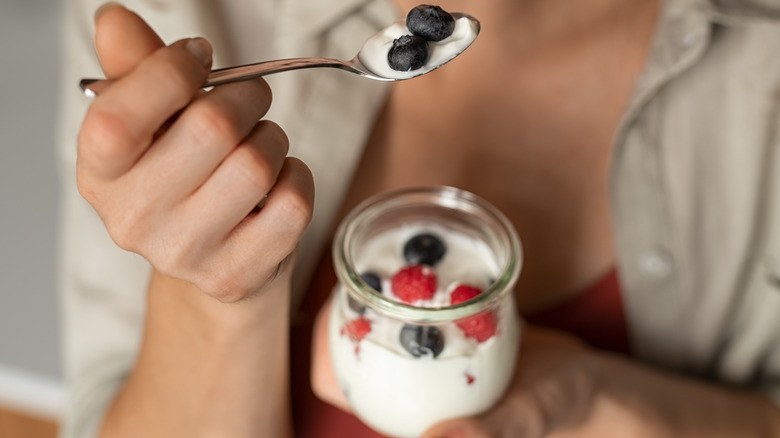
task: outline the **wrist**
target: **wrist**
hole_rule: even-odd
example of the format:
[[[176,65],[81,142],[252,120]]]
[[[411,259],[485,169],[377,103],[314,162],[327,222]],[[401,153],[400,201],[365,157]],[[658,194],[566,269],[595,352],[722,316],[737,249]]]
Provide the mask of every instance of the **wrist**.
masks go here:
[[[104,431],[129,431],[126,436],[192,436],[205,434],[211,436],[289,436],[288,387],[289,286],[271,287],[255,298],[227,304],[207,295],[190,283],[153,272],[149,287],[144,336],[135,366],[107,416]],[[214,403],[214,395],[219,394],[219,403]]]
[[[228,337],[245,334],[257,330],[269,330],[277,326],[286,328],[289,321],[289,309],[290,283],[287,279],[279,278],[262,291],[240,301],[226,303],[205,293],[190,282],[170,277],[154,270],[151,277],[148,297],[150,310],[156,307],[167,309],[178,309],[176,313],[181,317],[188,315],[198,322],[199,326],[209,331],[211,337],[221,334]]]

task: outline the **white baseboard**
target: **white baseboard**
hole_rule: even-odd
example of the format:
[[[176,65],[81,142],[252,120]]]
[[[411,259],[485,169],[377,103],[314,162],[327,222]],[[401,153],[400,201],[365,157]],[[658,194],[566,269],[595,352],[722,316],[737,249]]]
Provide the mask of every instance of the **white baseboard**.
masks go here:
[[[60,419],[64,411],[66,400],[66,394],[64,383],[53,378],[0,364],[0,405],[6,406],[20,412],[43,418],[55,420]]]

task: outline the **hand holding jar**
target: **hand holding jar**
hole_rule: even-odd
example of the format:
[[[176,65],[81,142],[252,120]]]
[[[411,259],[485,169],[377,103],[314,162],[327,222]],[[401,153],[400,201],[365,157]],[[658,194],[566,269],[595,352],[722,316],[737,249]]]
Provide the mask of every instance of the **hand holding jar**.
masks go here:
[[[430,426],[442,420],[485,412],[498,401],[512,380],[520,333],[512,292],[521,264],[520,243],[513,228],[500,212],[472,194],[448,187],[393,192],[367,200],[342,222],[334,246],[334,260],[340,284],[334,295],[328,332],[334,371],[340,386],[355,413],[369,425],[386,434],[405,437],[418,436]]]

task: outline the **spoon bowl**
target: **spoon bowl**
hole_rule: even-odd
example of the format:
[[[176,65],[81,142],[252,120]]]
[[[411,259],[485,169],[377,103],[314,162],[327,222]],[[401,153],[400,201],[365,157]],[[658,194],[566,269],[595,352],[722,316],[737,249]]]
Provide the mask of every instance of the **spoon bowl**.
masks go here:
[[[439,42],[431,42],[433,49],[427,63],[421,68],[410,71],[395,71],[389,68],[383,68],[378,60],[383,59],[386,65],[387,48],[396,34],[406,28],[403,22],[397,22],[368,39],[357,55],[349,61],[332,58],[294,58],[265,61],[256,63],[213,70],[208,76],[203,88],[251,79],[267,75],[287,71],[314,68],[335,68],[359,75],[365,78],[381,81],[394,81],[410,79],[430,72],[442,66],[462,53],[476,38],[480,30],[480,23],[476,18],[464,13],[450,13],[456,21],[456,34],[459,26],[463,29],[459,35],[453,35]],[[109,86],[113,80],[84,78],[78,83],[86,96],[95,97]],[[372,68],[365,66],[370,63]]]

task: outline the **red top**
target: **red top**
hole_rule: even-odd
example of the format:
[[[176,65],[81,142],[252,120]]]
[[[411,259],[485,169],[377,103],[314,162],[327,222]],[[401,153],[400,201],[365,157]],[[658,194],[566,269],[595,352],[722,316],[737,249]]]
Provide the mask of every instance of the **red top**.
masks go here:
[[[380,438],[384,437],[362,424],[357,418],[319,400],[312,393],[309,380],[311,333],[314,317],[336,281],[329,260],[324,260],[317,274],[314,284],[328,285],[311,291],[303,304],[301,311],[306,320],[293,327],[291,333],[291,384],[294,425],[297,437],[310,438]],[[572,299],[553,308],[530,315],[524,315],[525,320],[532,324],[558,329],[573,334],[594,347],[629,354],[629,344],[617,273],[613,270]]]
[[[568,301],[547,310],[528,315],[524,315],[524,319],[531,324],[560,330],[575,335],[590,345],[597,348],[622,353],[628,355],[630,351],[627,329],[617,272],[613,268],[604,276]]]

